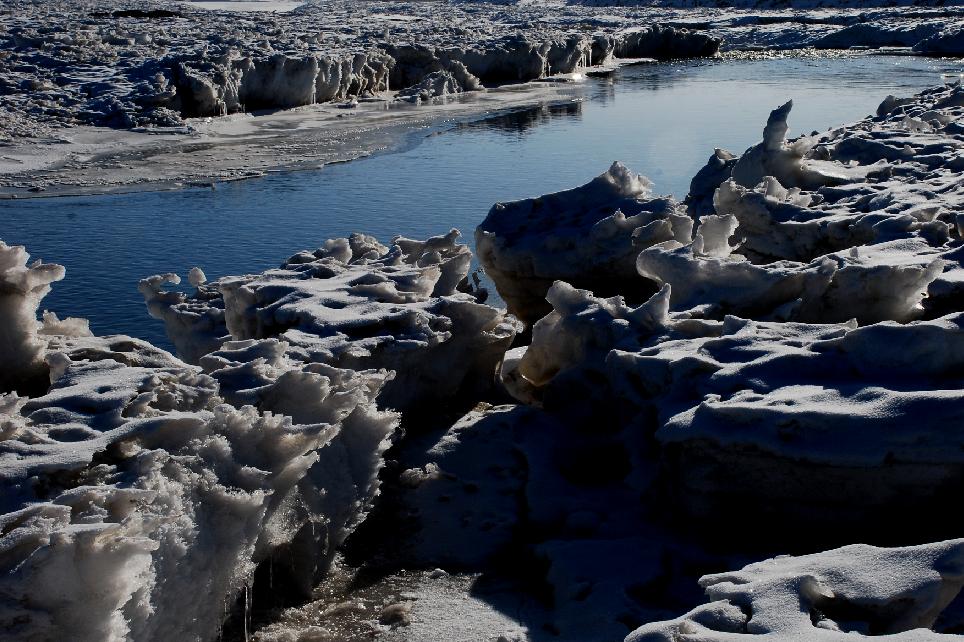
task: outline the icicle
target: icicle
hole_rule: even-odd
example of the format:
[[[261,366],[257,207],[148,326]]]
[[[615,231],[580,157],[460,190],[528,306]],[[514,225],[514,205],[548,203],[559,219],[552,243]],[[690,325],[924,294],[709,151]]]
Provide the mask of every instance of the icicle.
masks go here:
[[[249,620],[251,613],[251,593],[250,586],[246,584],[245,588],[244,623],[244,638],[245,642],[250,642],[249,625]]]

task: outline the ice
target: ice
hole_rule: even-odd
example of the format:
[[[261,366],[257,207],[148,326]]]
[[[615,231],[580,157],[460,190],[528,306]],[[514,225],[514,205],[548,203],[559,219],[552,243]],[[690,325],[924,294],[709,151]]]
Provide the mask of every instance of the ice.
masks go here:
[[[964,477],[964,332],[962,239],[964,90],[951,84],[909,98],[887,97],[872,118],[790,140],[791,102],[773,110],[759,143],[738,156],[717,148],[694,180],[685,204],[652,195],[650,182],[618,163],[583,187],[494,207],[476,233],[480,260],[509,308],[487,307],[457,229],[425,240],[351,235],[293,255],[274,270],[208,280],[200,266],[187,273],[190,294],[173,289],[181,276],[163,273],[140,282],[149,313],[164,321],[179,358],[135,338],[93,336],[86,321],[42,311],[41,299],[64,268],[27,261],[26,250],[0,244],[4,379],[0,384],[0,628],[17,639],[214,639],[239,604],[246,637],[254,607],[263,639],[303,639],[360,630],[394,640],[472,630],[473,639],[647,640],[832,639],[898,634],[901,639],[939,639],[961,632],[962,547],[956,504]],[[84,118],[117,126],[180,121],[185,116],[400,97],[423,101],[499,83],[535,80],[619,58],[714,55],[725,36],[732,46],[912,46],[922,51],[954,51],[961,13],[955,7],[753,7],[565,7],[557,4],[419,3],[406,21],[337,1],[308,4],[285,16],[209,13],[195,22],[149,10],[60,18],[61,4],[15,4],[2,46],[13,62],[0,75],[3,108],[54,110],[66,125]],[[359,537],[343,550],[374,584],[339,588],[329,570],[352,533]],[[415,597],[376,593],[412,568]],[[258,603],[266,591],[299,605],[285,616]],[[28,68],[45,55],[64,82],[55,90],[47,67]],[[325,10],[340,27],[308,27]]]
[[[295,254],[279,268],[259,275],[228,277],[200,285],[193,296],[161,289],[164,283],[174,281],[174,275],[162,275],[143,280],[140,286],[151,314],[163,319],[180,355],[191,362],[201,362],[228,340],[277,339],[285,343],[287,357],[306,364],[321,363],[340,368],[361,369],[375,368],[396,371],[396,377],[386,385],[378,401],[386,407],[407,409],[432,399],[442,399],[490,387],[503,354],[517,331],[517,322],[503,312],[477,302],[472,294],[459,291],[470,270],[472,252],[457,242],[457,229],[448,234],[421,241],[396,237],[389,249],[364,234],[330,241],[316,251]]]
[[[821,322],[837,322],[855,318],[864,323],[888,320],[909,321],[924,314],[922,303],[930,283],[937,279],[944,266],[943,260],[923,240],[899,240],[875,245],[855,247],[849,252],[824,255],[806,264],[788,261],[754,265],[740,254],[716,256],[701,251],[700,227],[695,242],[688,246],[661,245],[643,251],[636,261],[640,274],[659,283],[676,284],[671,299],[672,309],[681,311],[700,306],[702,315],[718,318],[730,314],[759,318]]]
[[[775,554],[774,545],[806,553],[867,539],[876,545],[939,540],[960,533],[960,521],[944,509],[960,489],[961,357],[960,240],[955,213],[963,195],[957,179],[959,88],[944,86],[907,100],[888,98],[878,115],[809,140],[805,149],[785,140],[786,110],[779,110],[746,162],[717,151],[700,178],[701,208],[714,188],[713,210],[697,213],[693,240],[666,240],[638,251],[639,275],[660,284],[661,290],[642,305],[556,281],[546,293],[552,311],[533,324],[530,344],[507,352],[501,372],[504,389],[521,403],[544,414],[559,449],[572,448],[613,503],[592,495],[582,471],[560,478],[552,471],[568,470],[533,429],[518,445],[530,467],[525,487],[532,523],[547,527],[539,547],[550,560],[549,577],[559,603],[584,609],[569,621],[564,606],[556,624],[571,632],[606,610],[623,622],[660,618],[657,585],[678,588],[689,570],[653,571],[654,560],[639,561],[636,585],[606,558],[618,537],[642,538],[632,545],[662,550],[659,565],[679,554],[692,561],[711,551],[729,551],[739,565]],[[843,630],[868,635],[915,630],[907,639],[934,639],[960,630],[960,608],[951,604],[962,583],[954,562],[931,561],[960,546],[957,542],[901,550],[858,546],[799,558],[801,566],[781,558],[747,568],[789,569],[777,578],[709,576],[704,582],[713,603],[672,621],[641,628],[631,640],[728,639],[752,632],[777,639],[837,639]],[[821,179],[789,187],[767,173],[748,188],[735,181],[735,167],[764,167],[795,181],[818,160]],[[515,262],[548,263],[557,251],[531,242],[532,256],[518,255]],[[556,533],[579,529],[585,542],[549,544]],[[642,515],[611,518],[617,507],[638,506]],[[672,540],[696,543],[684,552],[667,545]],[[825,586],[816,598],[805,590],[808,581]],[[591,466],[593,452],[605,453],[601,468]],[[627,606],[624,595],[642,596]],[[586,277],[574,268],[573,282]]]
[[[384,452],[398,424],[398,415],[376,409],[375,398],[392,374],[377,370],[356,371],[287,361],[283,344],[270,340],[229,345],[205,361],[205,373],[144,342],[124,336],[93,337],[82,321],[46,314],[42,325],[32,317],[51,279],[65,274],[61,266],[26,266],[24,249],[3,247],[22,332],[8,337],[29,347],[11,354],[30,354],[29,368],[41,368],[51,383],[33,398],[0,395],[0,475],[4,536],[0,552],[0,622],[6,634],[22,639],[214,639],[237,594],[248,594],[257,565],[267,562],[284,570],[294,588],[307,594],[325,573],[334,551],[363,518],[377,493]]]
[[[493,280],[509,311],[530,325],[550,311],[544,297],[554,281],[560,280],[602,293],[620,292],[637,299],[645,299],[655,289],[636,275],[635,258],[641,249],[666,240],[690,241],[693,225],[683,208],[672,198],[651,196],[649,181],[617,162],[609,170],[582,187],[523,201],[495,204],[476,231],[476,243],[480,262]]]
[[[0,360],[4,365],[0,375],[0,393],[16,389],[24,392],[35,386],[39,382],[42,386],[47,375],[43,359],[45,343],[37,337],[39,326],[36,316],[41,300],[50,290],[50,284],[63,279],[65,272],[63,267],[55,264],[43,264],[40,260],[28,265],[29,255],[23,246],[8,246],[0,240],[0,325],[3,329],[0,339]]]
[[[496,84],[527,82],[555,74],[571,74],[589,61],[606,65],[614,55],[674,58],[716,55],[721,38],[676,26],[662,25],[664,18],[654,12],[643,22],[631,11],[615,24],[600,24],[587,15],[584,25],[574,25],[550,5],[507,6],[440,2],[407,5],[403,15],[388,3],[361,5],[350,0],[308,2],[288,12],[268,11],[273,3],[206,3],[203,9],[189,3],[135,10],[113,0],[59,1],[40,5],[18,0],[2,18],[0,50],[15,59],[0,72],[0,109],[5,115],[0,131],[2,138],[49,135],[54,129],[84,124],[119,128],[160,127],[171,133],[189,133],[192,118],[360,100],[427,99]],[[507,21],[505,11],[518,15]]]
[[[423,566],[442,566],[451,570],[481,570],[512,543],[520,521],[519,496],[524,486],[526,474],[520,465],[522,458],[518,450],[518,425],[526,410],[503,406],[492,408],[480,406],[462,417],[427,449],[422,442],[409,446],[417,455],[405,457],[408,467],[400,475],[403,509],[411,525],[416,526],[405,549],[406,562]]]
[[[451,71],[436,71],[428,74],[417,84],[402,90],[397,94],[400,99],[415,103],[430,101],[434,98],[443,98],[465,92],[465,87]],[[465,70],[464,80],[469,83],[469,87],[473,89],[480,88],[480,82]]]
[[[899,548],[880,548],[864,545],[854,545],[822,553],[797,557],[780,557],[749,565],[740,571],[703,576],[699,581],[712,603],[697,608],[676,620],[649,624],[638,629],[626,638],[626,642],[668,642],[684,639],[696,639],[714,642],[748,639],[811,640],[850,640],[856,637],[900,635],[898,639],[912,641],[955,639],[953,634],[942,635],[929,630],[959,593],[964,582],[964,551],[962,539],[939,543]]]

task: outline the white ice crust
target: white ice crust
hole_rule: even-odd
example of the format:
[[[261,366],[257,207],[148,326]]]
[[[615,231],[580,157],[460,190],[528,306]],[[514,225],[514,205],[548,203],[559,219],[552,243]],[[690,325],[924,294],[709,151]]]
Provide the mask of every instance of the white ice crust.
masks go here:
[[[517,322],[499,310],[477,302],[476,296],[467,292],[471,253],[466,246],[457,243],[457,229],[445,235],[419,241],[396,237],[390,249],[362,234],[327,241],[324,247],[292,256],[280,268],[257,275],[224,278],[200,285],[193,296],[161,289],[165,282],[176,281],[176,275],[160,275],[143,280],[140,286],[152,315],[163,319],[179,354],[188,361],[203,364],[205,356],[228,341],[276,338],[286,344],[287,357],[305,363],[324,363],[335,367],[356,369],[379,368],[396,371],[396,378],[387,385],[379,401],[390,408],[406,409],[426,400],[448,398],[468,387],[488,386],[517,328]]]
[[[796,557],[781,557],[749,565],[737,572],[706,575],[699,581],[712,603],[699,607],[675,620],[645,625],[626,638],[626,642],[675,642],[681,640],[724,642],[753,639],[825,641],[851,640],[856,637],[879,636],[911,642],[949,639],[955,636],[939,635],[930,630],[942,611],[956,596],[964,583],[964,540],[953,540],[940,543],[889,549],[863,545],[853,545],[821,553]]]
[[[794,536],[792,524],[832,522],[838,538],[871,536],[880,527],[906,542],[931,536],[923,525],[960,492],[964,414],[961,293],[961,231],[956,213],[964,199],[960,181],[962,89],[952,86],[927,91],[911,99],[887,98],[875,117],[819,135],[787,142],[789,103],[771,114],[762,142],[738,157],[717,149],[686,202],[694,219],[692,238],[673,238],[635,249],[637,274],[660,289],[645,302],[595,294],[584,286],[593,266],[585,259],[546,289],[551,311],[532,325],[532,344],[508,352],[501,371],[504,388],[521,403],[539,409],[583,435],[586,444],[618,442],[634,462],[622,484],[641,492],[644,504],[693,520],[697,530],[723,528],[722,537],[747,542]],[[894,633],[908,640],[942,639],[960,625],[961,543],[957,541],[900,548],[857,546],[796,558],[778,558],[701,580],[712,602],[675,620],[643,626],[627,640],[732,640],[751,633],[777,639],[817,640]],[[539,230],[527,231],[513,265],[545,266],[592,245],[592,220],[567,233],[583,247],[559,250],[539,242]],[[562,596],[576,577],[593,577],[588,567],[566,580],[574,544],[554,543],[554,581]],[[542,226],[550,238],[559,208],[548,195]],[[612,200],[589,198],[577,206],[585,212]],[[603,602],[621,609],[616,589]],[[604,556],[586,542],[583,554]],[[752,524],[732,518],[750,511]]]
[[[964,548],[954,507],[964,478],[964,216],[964,90],[956,85],[883,101],[876,116],[825,133],[787,140],[791,102],[772,112],[760,142],[739,156],[716,149],[683,204],[651,196],[649,182],[619,164],[581,188],[494,207],[476,233],[481,260],[509,305],[508,312],[484,305],[457,230],[424,240],[394,238],[388,246],[360,233],[293,255],[275,270],[208,281],[200,267],[187,274],[192,295],[165,289],[178,275],[149,276],[140,286],[150,313],[164,321],[179,358],[132,337],[93,337],[85,321],[40,312],[41,301],[64,268],[27,261],[26,249],[0,244],[0,455],[0,629],[20,639],[213,639],[239,595],[246,598],[260,564],[278,568],[305,599],[325,576],[335,552],[369,515],[384,478],[406,528],[390,534],[401,563],[479,572],[522,559],[555,608],[519,608],[561,640],[616,640],[635,628],[626,641],[840,640],[882,635],[904,640],[945,640],[964,630]],[[608,55],[674,42],[678,35],[651,27],[613,39],[577,36],[546,45],[515,37],[486,50],[448,56],[414,46],[392,49],[393,72],[413,81],[415,99],[430,100],[476,78],[563,67],[598,47]],[[243,77],[290,103],[301,80],[318,92],[319,62],[283,56],[245,68]],[[854,26],[839,39],[931,38],[953,42],[952,24],[939,31]],[[522,326],[510,312],[528,324],[532,341],[510,348]],[[416,76],[425,56],[433,67],[424,86]]]

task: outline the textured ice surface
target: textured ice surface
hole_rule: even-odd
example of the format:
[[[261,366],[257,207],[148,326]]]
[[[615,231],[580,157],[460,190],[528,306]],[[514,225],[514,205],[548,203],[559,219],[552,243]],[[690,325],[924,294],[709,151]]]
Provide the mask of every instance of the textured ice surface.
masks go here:
[[[649,624],[638,629],[626,638],[626,642],[671,642],[687,639],[715,642],[749,639],[835,641],[867,636],[879,636],[910,641],[956,639],[954,634],[941,635],[930,630],[964,585],[964,541],[954,540],[940,543],[889,549],[863,545],[854,545],[821,553],[797,557],[779,557],[750,565],[737,572],[708,575],[699,580],[712,603],[697,608],[676,620]],[[960,612],[951,612],[949,618],[959,618],[952,625],[959,625]]]
[[[581,2],[577,9],[552,0],[499,3],[441,1],[399,4],[385,1],[316,0],[284,13],[242,11],[204,10],[182,3],[143,2],[135,9],[114,0],[35,2],[15,0],[1,17],[0,48],[11,59],[0,73],[0,131],[4,137],[46,136],[61,126],[92,124],[124,128],[143,126],[182,127],[186,116],[216,116],[245,110],[287,108],[332,101],[393,97],[392,91],[409,90],[402,98],[454,89],[450,73],[465,91],[500,83],[525,81],[605,63],[613,56],[663,58],[713,56],[724,42],[728,49],[851,48],[913,47],[927,54],[961,54],[962,10],[956,6],[918,6],[908,12],[904,3],[834,3],[812,2],[787,8],[784,4],[680,2],[607,3]]]
[[[601,293],[618,292],[644,298],[652,292],[653,287],[637,277],[635,262],[640,250],[662,241],[673,240],[689,243],[694,225],[682,207],[670,197],[651,197],[649,181],[616,161],[609,170],[582,187],[512,203],[496,203],[476,231],[476,243],[480,261],[512,313],[530,325],[550,311],[545,300],[547,291],[556,279]]]
[[[374,399],[391,374],[380,370],[354,371],[287,361],[282,345],[272,340],[228,344],[205,364],[207,374],[142,341],[123,336],[91,337],[84,323],[47,314],[43,323],[34,320],[42,292],[33,289],[27,298],[15,291],[22,331],[3,335],[3,354],[22,354],[16,347],[29,346],[31,370],[39,359],[49,373],[50,390],[28,399],[11,392],[0,392],[0,476],[3,537],[0,541],[0,621],[6,634],[26,640],[214,639],[235,598],[251,582],[256,566],[265,560],[286,570],[297,588],[307,593],[324,572],[333,552],[364,515],[377,491],[383,451],[398,423],[397,414],[376,410]],[[18,270],[24,249],[3,247],[17,282],[40,280],[38,273],[64,274],[61,266]]]
[[[558,281],[547,293],[553,311],[534,325],[531,345],[508,356],[501,372],[507,389],[518,399],[570,414],[587,399],[600,408],[630,405],[677,461],[665,469],[682,492],[681,503],[702,514],[724,498],[749,493],[792,512],[841,510],[841,514],[877,514],[899,504],[925,506],[953,493],[963,471],[957,453],[961,370],[956,364],[961,316],[952,302],[960,243],[953,206],[961,189],[953,169],[961,146],[956,133],[958,86],[925,93],[913,101],[858,124],[825,134],[821,176],[842,174],[858,151],[874,150],[859,161],[875,166],[896,139],[910,157],[892,172],[875,177],[851,170],[846,181],[824,181],[818,189],[784,188],[775,176],[763,175],[755,189],[742,188],[735,180],[741,166],[780,172],[789,183],[810,160],[798,143],[785,143],[787,106],[773,112],[761,142],[732,164],[733,180],[722,175],[714,200],[718,213],[701,216],[692,242],[666,241],[638,252],[637,271],[663,287],[648,303],[632,306],[619,297],[603,298]],[[942,297],[925,307],[931,283]],[[922,203],[924,189],[933,190],[933,197]],[[930,123],[924,132],[912,119]]]
[[[647,182],[619,165],[580,189],[495,207],[479,233],[481,257],[509,304],[531,327],[531,344],[508,351],[520,325],[504,312],[485,305],[469,274],[471,255],[454,232],[422,241],[397,237],[389,248],[362,234],[330,241],[262,273],[207,281],[201,269],[190,270],[191,296],[164,289],[176,275],[153,276],[140,284],[151,314],[163,319],[184,361],[130,337],[92,337],[82,321],[37,314],[41,298],[62,268],[27,264],[24,249],[0,246],[6,327],[0,352],[12,364],[0,386],[0,522],[0,624],[22,639],[212,639],[238,593],[247,597],[258,565],[268,562],[305,599],[315,597],[335,550],[369,512],[398,415],[377,407],[403,409],[412,429],[386,472],[404,528],[382,532],[413,564],[505,573],[540,590],[544,604],[501,603],[502,617],[478,617],[481,639],[550,635],[560,640],[616,639],[644,624],[629,640],[731,640],[747,634],[808,641],[888,634],[924,641],[963,630],[961,541],[893,548],[859,545],[812,554],[853,541],[904,544],[956,536],[962,521],[951,509],[961,492],[964,361],[960,211],[964,98],[958,85],[883,102],[874,118],[789,141],[790,103],[773,111],[759,143],[739,157],[719,149],[695,181],[686,206],[649,196]],[[671,32],[660,28],[623,36],[492,37],[484,48],[445,53],[437,43],[375,52],[388,58],[351,57],[355,84],[371,92],[382,81],[428,98],[470,81],[544,75],[613,52],[636,56]],[[318,99],[318,78],[343,73],[311,56],[276,52],[264,58],[218,60],[192,76],[208,109],[235,99],[290,106]],[[442,590],[426,608],[394,601],[363,617],[390,640],[462,631],[450,621],[464,611]],[[837,39],[876,43],[930,36],[923,26],[848,28]],[[363,615],[365,606],[347,603],[297,630],[270,627],[270,639],[323,638],[324,616]],[[762,11],[726,17],[731,33],[788,36]],[[520,405],[479,405],[450,425],[435,410],[509,393]],[[822,39],[854,16],[814,11],[801,21]],[[698,585],[712,602],[673,619],[699,602]],[[489,389],[500,361],[502,391]]]
[[[564,460],[540,455],[538,429],[516,444],[527,460],[528,520],[545,528],[536,549],[549,563],[547,576],[561,609],[554,625],[578,639],[593,639],[585,623],[604,611],[624,624],[668,618],[657,615],[685,602],[684,577],[696,578],[694,567],[742,566],[782,547],[809,552],[853,541],[904,543],[955,536],[961,522],[943,508],[960,492],[964,471],[961,447],[962,395],[960,225],[961,88],[951,85],[908,99],[887,98],[873,118],[802,139],[787,141],[789,104],[773,112],[760,143],[740,157],[718,150],[696,181],[688,204],[696,218],[692,238],[670,239],[636,250],[638,273],[661,289],[644,302],[572,287],[593,272],[591,259],[570,261],[569,276],[552,284],[545,295],[552,310],[532,325],[532,344],[507,352],[501,371],[504,388],[522,404],[541,409],[558,443],[581,455],[582,471],[574,474]],[[680,618],[638,629],[630,640],[729,640],[748,633],[803,640],[900,633],[907,639],[933,639],[959,631],[960,543],[889,549],[858,546],[797,558],[778,558],[701,581],[712,602]],[[546,265],[570,251],[539,243],[538,228],[528,232],[513,261],[517,265]],[[627,551],[653,550],[633,563],[636,579],[607,556],[625,544]],[[641,514],[612,517],[605,501],[588,491],[598,483],[619,506],[638,505]],[[566,233],[589,248],[594,220]],[[588,211],[613,199],[588,196],[578,207]],[[700,558],[710,550],[733,553],[730,560]],[[673,540],[697,544],[692,550],[665,548]],[[555,218],[540,226],[553,235]]]
[[[277,339],[285,344],[286,357],[305,363],[322,363],[345,369],[381,368],[397,372],[378,400],[386,406],[400,409],[490,386],[503,353],[515,335],[519,323],[500,310],[477,302],[476,296],[458,289],[470,290],[467,279],[472,255],[467,247],[457,243],[457,229],[448,234],[423,241],[397,238],[390,249],[365,235],[329,240],[324,247],[292,256],[280,268],[255,275],[228,277],[200,285],[193,296],[161,289],[165,281],[177,281],[176,275],[162,275],[143,280],[141,286],[151,314],[163,319],[176,349],[187,361],[204,363],[206,354],[218,349],[225,340]]]
[[[627,16],[613,24],[557,17],[552,6],[512,7],[442,2],[399,4],[391,2],[359,3],[348,0],[308,2],[289,13],[204,10],[182,3],[148,2],[134,9],[113,0],[90,0],[38,4],[17,0],[0,17],[0,50],[11,59],[0,72],[0,134],[5,138],[46,135],[54,128],[79,124],[119,127],[181,127],[186,117],[213,116],[263,109],[283,109],[326,102],[376,98],[390,101],[398,90],[403,100],[423,99],[477,89],[485,85],[533,80],[607,62],[612,55],[673,58],[711,56],[719,50],[720,39],[708,34],[656,23],[654,14],[642,29],[636,16]]]
[[[0,240],[0,325],[3,329],[3,342],[0,346],[0,362],[4,363],[0,374],[0,390],[6,390],[31,388],[39,382],[42,387],[46,375],[46,367],[43,360],[45,345],[43,339],[38,336],[37,309],[42,299],[50,290],[50,284],[64,278],[64,267],[54,264],[44,264],[39,260],[28,265],[29,255],[23,246],[8,246]]]

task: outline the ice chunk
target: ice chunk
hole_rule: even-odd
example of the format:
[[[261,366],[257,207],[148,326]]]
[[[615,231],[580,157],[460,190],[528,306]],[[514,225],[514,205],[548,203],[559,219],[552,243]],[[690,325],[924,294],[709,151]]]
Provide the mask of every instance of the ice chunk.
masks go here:
[[[691,637],[709,642],[726,642],[764,637],[771,639],[829,641],[900,634],[902,640],[934,640],[957,638],[953,633],[943,635],[928,630],[959,593],[964,582],[964,540],[951,541],[899,548],[880,548],[864,545],[853,545],[821,553],[796,557],[778,557],[746,566],[742,571],[704,576],[699,582],[713,602],[697,608],[676,620],[647,624],[626,637],[626,642],[669,642]]]
[[[282,346],[270,340],[230,346],[205,362],[209,375],[140,340],[122,336],[94,337],[80,321],[46,316],[43,326],[39,355],[46,361],[52,386],[30,400],[11,394],[0,395],[0,519],[6,535],[0,548],[0,627],[20,639],[214,639],[233,599],[251,583],[257,565],[270,559],[306,595],[326,570],[334,550],[365,516],[378,489],[378,472],[399,416],[376,409],[375,398],[391,374],[384,371],[354,371],[288,361]],[[14,254],[14,267],[22,263],[23,251]],[[35,308],[43,289],[33,289]]]
[[[691,240],[693,223],[681,206],[672,199],[650,197],[651,182],[617,162],[608,171],[582,187],[512,203],[495,204],[475,233],[480,262],[496,285],[510,312],[530,325],[549,311],[544,298],[554,280],[561,280],[604,296],[619,293],[638,305],[656,290],[652,284],[640,278],[633,265],[640,249],[668,240],[687,243]]]
[[[227,277],[199,286],[196,294],[189,296],[160,289],[170,277],[158,276],[143,280],[140,286],[152,315],[163,318],[180,355],[199,363],[228,341],[276,338],[285,343],[288,358],[307,364],[317,363],[359,370],[374,368],[396,371],[396,377],[386,385],[379,402],[389,407],[406,409],[430,399],[446,399],[468,390],[490,387],[503,354],[516,332],[517,322],[495,308],[478,303],[473,296],[457,291],[470,270],[471,252],[457,241],[459,232],[455,231],[423,241],[397,238],[390,249],[363,235],[329,241],[316,251],[296,254],[277,269],[258,275]]]
[[[45,264],[38,260],[28,265],[29,255],[23,246],[8,246],[0,240],[0,327],[3,331],[0,335],[0,361],[4,364],[0,371],[0,392],[6,392],[16,389],[23,392],[30,390],[39,382],[42,387],[48,374],[43,359],[46,343],[38,335],[40,325],[37,319],[38,308],[42,299],[50,290],[50,284],[64,278],[65,270],[61,265]]]

